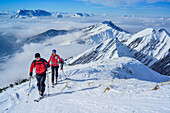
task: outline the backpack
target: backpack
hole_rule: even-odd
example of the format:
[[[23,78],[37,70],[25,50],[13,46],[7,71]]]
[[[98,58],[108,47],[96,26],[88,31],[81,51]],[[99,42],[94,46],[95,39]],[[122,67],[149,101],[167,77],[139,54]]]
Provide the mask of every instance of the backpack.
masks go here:
[[[44,58],[43,60],[41,57],[40,62],[41,60],[47,71],[47,68],[44,62]],[[36,62],[38,61],[34,60],[33,63],[34,61],[34,66],[36,66]]]
[[[53,55],[51,55],[51,62],[53,65],[52,59],[53,61]],[[58,55],[56,53],[57,61],[58,59]]]

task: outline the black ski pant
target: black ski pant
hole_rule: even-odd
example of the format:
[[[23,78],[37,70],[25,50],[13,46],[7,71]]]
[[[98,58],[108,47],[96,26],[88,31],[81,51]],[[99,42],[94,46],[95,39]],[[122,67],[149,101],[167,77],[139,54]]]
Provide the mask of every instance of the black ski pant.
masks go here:
[[[56,82],[58,78],[58,70],[59,66],[51,66],[52,72],[52,83],[54,83],[54,74],[56,77]]]
[[[37,74],[36,76],[38,89],[40,93],[41,92],[44,93],[45,89],[45,84],[46,76],[46,72],[45,72],[41,74]]]

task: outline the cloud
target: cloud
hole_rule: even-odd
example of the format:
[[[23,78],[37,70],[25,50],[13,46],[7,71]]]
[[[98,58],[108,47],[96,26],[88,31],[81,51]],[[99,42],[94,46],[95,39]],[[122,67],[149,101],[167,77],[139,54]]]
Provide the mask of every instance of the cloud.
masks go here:
[[[147,3],[151,3],[164,2],[170,2],[170,0],[146,0]]]
[[[126,6],[130,6],[134,5],[138,3],[148,3],[146,4],[161,2],[170,2],[170,0],[78,0],[76,1],[81,1],[88,2],[101,5],[112,7]]]

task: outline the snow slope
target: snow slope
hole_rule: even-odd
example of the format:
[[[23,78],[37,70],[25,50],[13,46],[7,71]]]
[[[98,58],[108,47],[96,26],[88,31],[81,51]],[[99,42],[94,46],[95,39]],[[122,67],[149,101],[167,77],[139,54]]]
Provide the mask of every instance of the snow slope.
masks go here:
[[[67,60],[67,63],[70,65],[83,64],[96,61],[98,60],[102,60],[111,59],[122,57],[133,57],[133,55],[130,48],[129,48],[125,45],[123,45],[120,41],[119,43],[118,39],[109,39],[100,44],[94,47],[93,47],[90,49],[79,55],[74,57]]]
[[[35,78],[32,82],[30,91],[28,88],[28,82],[15,87],[8,90],[0,94],[0,112],[5,113],[48,113],[84,113],[99,113],[103,112],[108,113],[115,113],[113,112],[126,113],[138,112],[153,113],[157,112],[162,113],[169,113],[170,111],[169,107],[170,103],[170,89],[170,82],[162,82],[165,81],[170,80],[170,77],[163,76],[153,71],[138,61],[137,60],[125,57],[111,60],[100,61],[83,65],[71,66],[67,66],[64,68],[65,74],[60,71],[59,79],[59,83],[52,89],[50,85],[50,96],[45,98],[38,103],[32,101],[38,97],[38,92],[36,87],[36,83]],[[30,92],[29,103],[26,103],[26,96],[28,91]],[[156,90],[152,90],[157,84],[160,87]],[[63,77],[68,77],[68,80],[63,80]],[[164,83],[155,83],[159,81]],[[47,86],[47,80],[46,83]]]
[[[132,48],[141,53],[149,56],[152,57],[157,58],[155,59],[159,60],[163,58],[168,54],[170,47],[170,36],[168,32],[164,29],[161,29],[155,30],[151,28],[148,28],[131,36],[127,42],[125,43],[128,47]],[[154,63],[157,61],[153,60],[155,61],[150,61],[148,62],[149,59],[145,58],[141,58],[142,56],[140,55],[135,58],[137,59],[150,67]]]

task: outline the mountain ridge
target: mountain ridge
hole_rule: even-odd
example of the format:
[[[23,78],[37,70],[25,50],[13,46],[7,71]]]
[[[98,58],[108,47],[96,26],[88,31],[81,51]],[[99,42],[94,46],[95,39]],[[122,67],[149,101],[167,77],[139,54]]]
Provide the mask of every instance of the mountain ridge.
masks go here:
[[[165,57],[166,57],[168,61],[169,61],[170,58],[165,56],[168,54],[169,49],[168,45],[170,44],[170,40],[169,33],[164,29],[160,29],[156,30],[152,28],[147,28],[135,34],[131,35],[129,35],[128,40],[121,40],[117,37],[112,38],[104,40],[106,42],[102,42],[93,48],[88,50],[77,57],[72,61],[70,60],[67,62],[71,65],[74,65],[82,63],[87,63],[91,62],[90,58],[91,59],[95,61],[100,60],[98,59],[106,58],[106,59],[119,57],[120,54],[117,54],[117,52],[121,53],[123,57],[124,56],[132,57],[134,58],[145,64],[145,65],[149,67],[153,67],[154,64]],[[116,50],[119,48],[124,48],[124,50],[118,51]],[[169,73],[170,71],[169,69],[166,73]],[[109,23],[109,21],[105,22],[103,23]],[[125,52],[120,52],[123,51],[126,50]],[[165,63],[169,63],[170,62],[165,62]],[[90,30],[93,28],[89,28]],[[89,60],[89,61],[86,60],[90,59]],[[166,65],[168,64],[163,64]],[[165,69],[160,69],[163,70]]]

